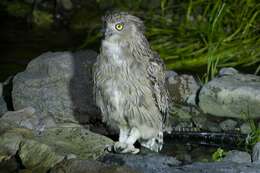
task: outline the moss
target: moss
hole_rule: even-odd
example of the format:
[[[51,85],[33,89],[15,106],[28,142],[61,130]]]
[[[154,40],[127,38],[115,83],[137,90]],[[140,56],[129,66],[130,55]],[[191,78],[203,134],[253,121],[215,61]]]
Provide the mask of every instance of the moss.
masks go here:
[[[37,10],[36,9],[33,13],[33,23],[37,26],[43,28],[48,28],[52,25],[54,21],[53,19],[53,15],[45,11]]]
[[[6,10],[8,13],[9,14],[16,17],[26,17],[31,11],[31,7],[30,5],[19,1],[17,1],[13,2],[5,3],[6,7]]]

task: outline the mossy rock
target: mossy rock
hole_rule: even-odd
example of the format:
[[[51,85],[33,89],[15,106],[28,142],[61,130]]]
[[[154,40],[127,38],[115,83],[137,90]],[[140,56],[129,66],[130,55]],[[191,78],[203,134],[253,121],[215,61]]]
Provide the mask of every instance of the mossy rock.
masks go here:
[[[47,129],[40,133],[29,129],[17,127],[17,125],[7,121],[1,119],[0,124],[0,162],[12,157],[17,156],[19,157],[23,166],[27,169],[33,172],[42,173],[46,172],[55,165],[65,159],[70,159],[74,158],[79,159],[89,159],[94,160],[108,153],[105,150],[106,145],[114,144],[112,140],[104,136],[91,132],[88,130],[77,124],[66,124],[60,125],[56,127]]]

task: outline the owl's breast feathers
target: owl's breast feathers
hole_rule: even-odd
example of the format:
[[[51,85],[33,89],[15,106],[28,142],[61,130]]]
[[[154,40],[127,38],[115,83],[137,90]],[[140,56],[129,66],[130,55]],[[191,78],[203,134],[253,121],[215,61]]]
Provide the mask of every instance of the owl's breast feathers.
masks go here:
[[[139,118],[139,122],[145,122],[154,127],[164,123],[167,119],[168,113],[168,93],[165,84],[165,74],[163,62],[159,57],[154,54],[149,55],[149,57],[144,57],[142,62],[140,62],[140,57],[136,58],[130,50],[123,49],[112,44],[110,45],[106,44],[102,46],[100,54],[94,67],[94,90],[96,98],[96,102],[101,109],[103,114],[106,114],[109,119],[112,114],[111,110],[107,110],[109,107],[109,103],[115,105],[115,103],[120,106],[120,113],[128,111],[124,109],[130,109],[128,113],[129,118],[137,119]],[[120,95],[120,98],[114,96],[114,90],[117,90],[117,94]],[[118,111],[118,115],[113,114],[120,118],[119,112]],[[139,117],[135,115],[136,114],[141,114]]]

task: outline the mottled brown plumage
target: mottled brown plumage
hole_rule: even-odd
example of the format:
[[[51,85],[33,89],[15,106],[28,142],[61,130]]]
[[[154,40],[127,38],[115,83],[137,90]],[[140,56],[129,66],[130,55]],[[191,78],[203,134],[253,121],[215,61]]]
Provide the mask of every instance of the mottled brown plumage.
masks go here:
[[[100,108],[103,116],[103,120],[113,127],[117,127],[120,131],[119,141],[113,147],[116,152],[127,153],[127,152],[136,153],[139,151],[133,145],[137,140],[145,147],[157,152],[162,149],[164,125],[168,114],[168,94],[165,85],[165,79],[164,64],[157,54],[152,51],[147,40],[144,35],[144,24],[140,19],[127,13],[113,13],[104,16],[105,38],[102,42],[100,53],[94,66],[94,91],[96,98],[96,103]]]

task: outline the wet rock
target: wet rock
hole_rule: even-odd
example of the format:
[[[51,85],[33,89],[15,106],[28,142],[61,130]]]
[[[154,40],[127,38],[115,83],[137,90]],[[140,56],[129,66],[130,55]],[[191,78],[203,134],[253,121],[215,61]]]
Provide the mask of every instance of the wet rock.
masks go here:
[[[251,132],[251,128],[249,123],[243,123],[240,127],[240,132],[243,134],[249,134]]]
[[[92,66],[95,60],[97,54],[93,51],[83,51],[75,53],[67,52],[48,52],[41,55],[29,63],[25,71],[18,74],[14,77],[13,84],[13,88],[12,97],[15,111],[30,106],[36,109],[36,113],[41,118],[51,117],[57,123],[77,122],[86,123],[93,119],[97,119],[98,110],[94,104],[92,90]]]
[[[214,173],[235,173],[240,172],[255,173],[259,173],[260,168],[259,164],[246,163],[226,162],[199,163],[195,163],[188,165],[180,165],[180,162],[172,157],[166,156],[162,156],[157,154],[139,155],[121,155],[110,154],[101,159],[101,161],[107,164],[112,165],[126,165],[133,169],[133,170],[138,171],[144,173]]]
[[[168,72],[167,79],[166,77],[169,92],[174,103],[185,104],[196,106],[196,95],[200,87],[199,85],[193,77],[194,76],[188,75],[176,75],[176,73],[172,72],[173,73]]]
[[[252,159],[253,162],[256,163],[260,163],[260,142],[257,142],[253,148]]]
[[[232,150],[233,151],[229,151],[223,159],[224,162],[229,162],[244,163],[251,163],[251,157],[249,153],[240,151]]]
[[[219,77],[215,78],[203,86],[200,92],[199,97],[199,106],[205,114],[206,113],[217,116],[238,118],[240,119],[245,118],[245,115],[248,111],[250,115],[247,115],[251,118],[259,118],[260,116],[259,111],[260,113],[260,77],[258,76],[247,74],[234,74],[230,75],[226,75]]]
[[[137,171],[134,171],[127,167],[123,166],[118,166],[108,165],[97,161],[91,160],[80,160],[73,159],[69,160],[66,160],[58,164],[53,168],[51,169],[50,173],[137,173]]]
[[[173,157],[160,155],[158,154],[135,155],[130,155],[126,154],[122,155],[116,154],[109,154],[100,159],[102,162],[110,165],[114,165],[127,166],[133,169],[134,170],[139,171],[143,173],[152,173],[154,172],[159,173],[163,173],[168,172],[175,166],[180,165],[180,161],[177,160]]]
[[[219,126],[220,126],[223,131],[230,131],[235,130],[237,123],[237,122],[231,119],[227,119],[227,120],[221,122]]]
[[[181,167],[175,167],[170,171],[164,173],[240,173],[244,172],[249,173],[259,173],[260,167],[260,165],[253,164],[249,163],[241,163],[223,162],[215,162],[211,163],[195,163],[190,165],[186,165]],[[156,172],[152,172],[150,173],[154,173]]]
[[[23,127],[36,130],[36,131],[40,131],[44,130],[44,128],[52,127],[56,126],[54,120],[48,119],[42,119],[37,116],[36,113],[35,109],[31,107],[28,107],[23,109],[15,111],[10,111],[4,114],[2,118],[0,119],[9,121],[15,124],[20,127]]]
[[[0,83],[0,117],[6,112],[8,111],[7,108],[6,102],[4,101],[3,96],[3,85],[4,84]]]

